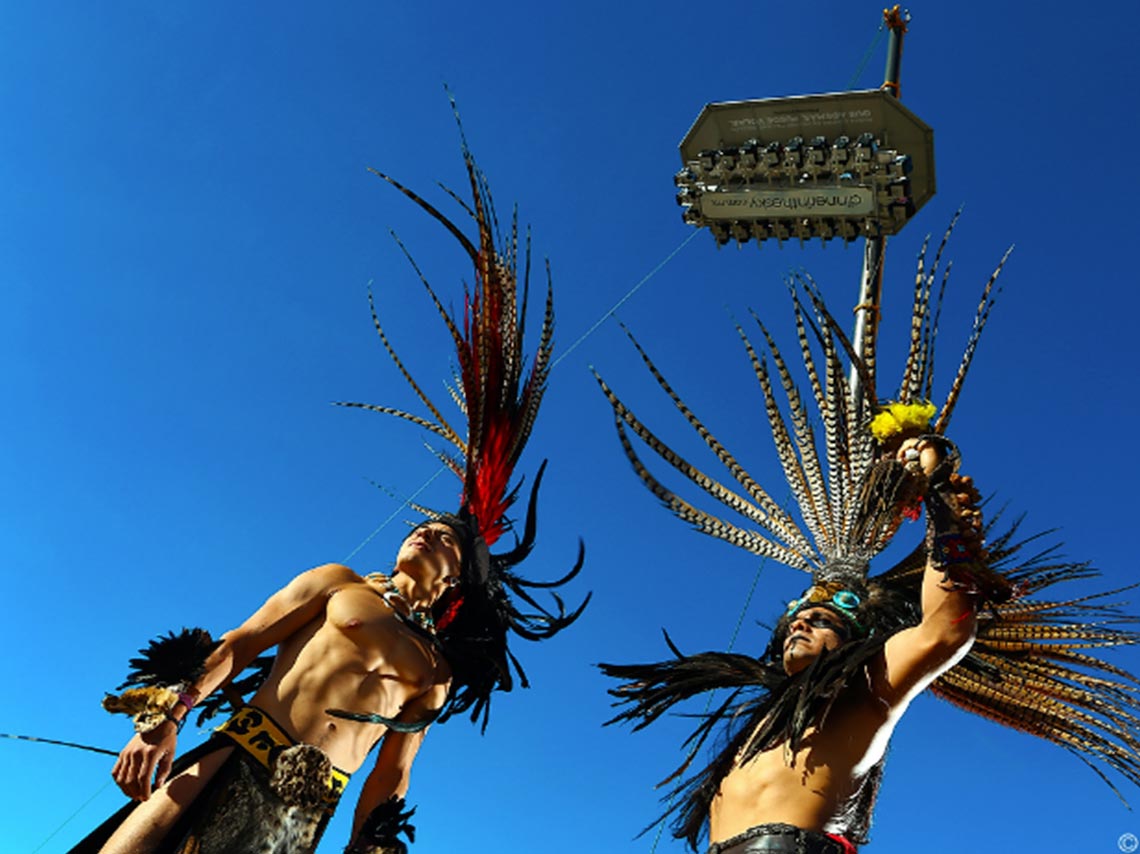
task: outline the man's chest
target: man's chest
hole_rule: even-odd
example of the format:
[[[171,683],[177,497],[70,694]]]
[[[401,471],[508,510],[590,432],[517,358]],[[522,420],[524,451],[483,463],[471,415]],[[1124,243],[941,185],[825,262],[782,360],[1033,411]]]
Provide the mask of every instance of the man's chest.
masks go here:
[[[374,588],[365,583],[341,588],[329,598],[326,610],[324,632],[334,633],[327,641],[343,647],[346,657],[351,657],[364,670],[418,684],[429,680],[439,663],[439,655],[430,637],[410,626]]]

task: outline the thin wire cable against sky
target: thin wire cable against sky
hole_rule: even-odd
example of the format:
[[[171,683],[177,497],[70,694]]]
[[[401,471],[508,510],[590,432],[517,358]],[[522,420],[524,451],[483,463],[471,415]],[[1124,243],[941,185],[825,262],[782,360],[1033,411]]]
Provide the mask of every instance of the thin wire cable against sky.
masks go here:
[[[665,267],[700,231],[694,229],[691,234],[683,240],[669,254],[626,292],[621,298],[558,357],[551,364],[551,370],[587,339],[608,319],[614,316],[617,310],[635,295],[637,291]],[[346,563],[373,539],[434,481],[448,468],[442,465],[413,493],[406,499],[378,526],[347,555],[343,562]]]
[[[700,233],[698,229],[694,229],[690,235],[686,238],[658,264],[636,284],[604,314],[581,336],[574,342],[558,357],[552,362],[551,369],[556,366],[591,335],[608,319],[614,316],[615,312],[626,302],[647,282],[663,268],[686,246]]]
[[[40,851],[56,836],[81,812],[93,801],[101,795],[114,781],[113,779],[108,781],[86,800],[74,811],[34,849],[29,854],[36,854]]]
[[[880,24],[878,29],[854,74],[848,82],[846,89],[850,90],[855,88],[867,65],[877,49],[885,31],[885,21]]]
[[[443,465],[435,472],[413,493],[409,496],[375,529],[345,557],[342,563],[347,563],[366,545],[414,500],[432,483],[444,472],[448,470],[447,465]]]

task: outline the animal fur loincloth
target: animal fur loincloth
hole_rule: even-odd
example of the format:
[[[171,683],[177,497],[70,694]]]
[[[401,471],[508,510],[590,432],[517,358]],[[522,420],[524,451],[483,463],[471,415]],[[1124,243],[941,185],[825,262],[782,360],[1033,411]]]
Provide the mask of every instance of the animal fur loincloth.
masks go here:
[[[280,741],[267,750],[268,758],[251,752],[262,739],[239,738],[220,733],[182,757],[173,769],[176,775],[216,750],[232,747],[236,748],[174,824],[167,836],[154,849],[154,854],[312,854],[324,830],[348,775],[333,769],[324,753],[314,746]],[[125,806],[71,850],[70,854],[95,854],[136,806],[132,803]],[[223,727],[230,727],[264,714],[247,705]],[[254,736],[265,728],[256,726],[244,728]],[[280,739],[289,738],[273,725]],[[330,779],[338,779],[334,789],[330,790]]]
[[[197,815],[186,832],[170,850],[176,854],[309,854],[313,852],[330,815],[324,804],[317,798],[289,806],[275,790],[265,769],[243,750],[235,750],[191,808]]]

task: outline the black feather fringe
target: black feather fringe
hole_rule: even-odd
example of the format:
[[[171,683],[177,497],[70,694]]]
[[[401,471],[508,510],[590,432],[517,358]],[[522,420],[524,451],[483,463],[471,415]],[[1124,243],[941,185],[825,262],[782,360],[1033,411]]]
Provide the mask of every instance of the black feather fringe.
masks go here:
[[[190,685],[203,675],[206,660],[218,645],[204,628],[184,628],[178,633],[170,632],[150,641],[147,647],[139,650],[139,656],[128,661],[130,669],[125,680],[117,686],[116,691],[131,687],[169,687]]]

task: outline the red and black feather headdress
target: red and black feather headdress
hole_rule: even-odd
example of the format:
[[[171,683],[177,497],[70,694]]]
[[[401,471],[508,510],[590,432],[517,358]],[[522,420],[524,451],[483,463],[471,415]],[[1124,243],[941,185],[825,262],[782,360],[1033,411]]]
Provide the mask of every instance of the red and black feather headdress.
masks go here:
[[[463,539],[463,568],[460,588],[437,603],[436,619],[440,641],[453,672],[452,690],[445,716],[470,709],[472,721],[482,716],[485,727],[491,690],[512,690],[516,671],[525,688],[526,676],[506,645],[508,630],[529,641],[550,638],[577,618],[590,597],[569,612],[556,594],[553,609],[541,605],[527,590],[557,587],[574,577],[582,566],[583,547],[569,573],[554,582],[529,582],[512,570],[530,552],[534,543],[536,498],[545,463],[539,469],[532,488],[522,537],[507,553],[491,554],[488,548],[513,526],[508,514],[519,488],[511,485],[513,472],[533,427],[550,372],[553,337],[553,293],[549,267],[542,329],[534,356],[527,360],[523,345],[529,287],[529,234],[523,248],[521,294],[519,276],[520,251],[517,212],[512,218],[509,235],[502,239],[486,179],[477,167],[464,138],[462,151],[472,197],[471,207],[447,190],[473,219],[478,233],[474,241],[434,206],[387,174],[369,170],[401,191],[446,228],[464,248],[474,267],[474,284],[465,288],[462,317],[452,316],[402,244],[404,250],[448,330],[456,349],[459,371],[449,392],[467,420],[466,437],[450,424],[400,360],[383,329],[370,293],[373,323],[387,351],[430,415],[430,419],[391,407],[357,403],[340,404],[391,414],[412,422],[449,442],[453,452],[436,454],[463,483],[460,506],[454,514],[413,505],[418,510],[453,527]]]

